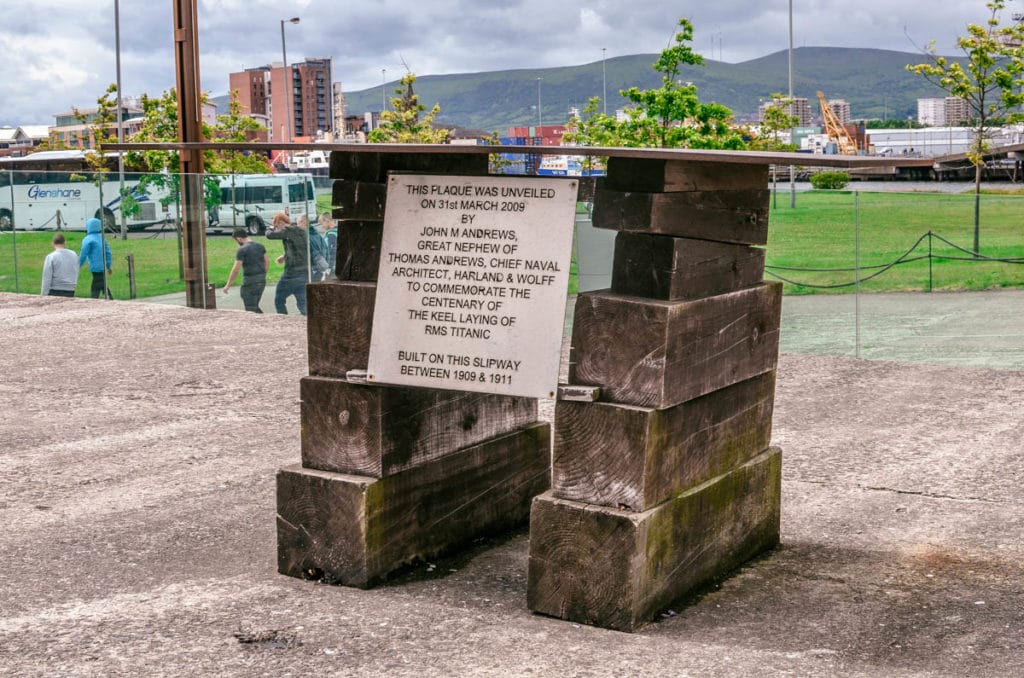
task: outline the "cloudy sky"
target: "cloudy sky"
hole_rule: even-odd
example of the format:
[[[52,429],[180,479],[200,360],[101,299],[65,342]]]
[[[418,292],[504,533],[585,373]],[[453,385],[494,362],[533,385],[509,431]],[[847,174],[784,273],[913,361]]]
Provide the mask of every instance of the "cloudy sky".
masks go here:
[[[696,26],[694,48],[708,58],[737,63],[788,47],[788,0],[717,0],[713,1],[623,0],[376,0],[359,4],[334,0],[199,0],[201,87],[215,96],[227,92],[229,72],[282,60],[280,20],[299,15],[301,23],[285,25],[288,61],[321,56],[334,57],[334,76],[349,92],[381,85],[383,68],[390,83],[408,68],[419,75],[572,65],[600,61],[605,48],[607,57],[660,51],[670,42],[678,17],[687,15]],[[75,107],[88,108],[107,85],[116,80],[114,0],[1,0],[4,19],[0,24],[0,125],[53,124],[53,115]],[[912,52],[934,38],[940,52],[953,53],[954,40],[968,22],[983,23],[988,16],[984,0],[793,0],[795,46],[870,47]],[[125,95],[158,94],[175,85],[171,14],[172,0],[119,0],[122,82]],[[1024,10],[1024,0],[1008,0],[1003,21]]]

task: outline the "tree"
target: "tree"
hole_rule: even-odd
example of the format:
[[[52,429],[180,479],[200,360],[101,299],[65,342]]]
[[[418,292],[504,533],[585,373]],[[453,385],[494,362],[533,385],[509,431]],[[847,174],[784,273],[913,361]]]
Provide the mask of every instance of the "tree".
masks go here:
[[[266,127],[251,117],[242,115],[242,109],[237,90],[231,90],[227,114],[216,115],[216,125],[212,127],[204,126],[203,137],[213,141],[234,142],[239,143],[249,141],[259,133],[266,131]],[[228,150],[210,152],[210,155],[204,157],[204,167],[207,172],[215,174],[248,174],[267,173],[269,169],[265,157],[252,153]]]
[[[48,134],[47,138],[37,145],[32,151],[33,152],[60,150],[66,150],[71,148],[58,134],[55,130],[51,129]]]
[[[564,141],[571,144],[600,147],[616,147],[626,145],[621,135],[622,126],[616,118],[597,111],[601,108],[601,98],[596,96],[590,98],[583,111],[585,117],[574,117],[570,119],[563,137]],[[603,157],[598,159],[588,154],[584,161],[584,168],[589,173],[595,165],[595,159],[599,165],[606,165],[607,159]]]
[[[745,149],[743,138],[732,125],[733,113],[728,107],[715,103],[704,103],[699,100],[696,85],[681,82],[681,68],[685,65],[702,66],[704,62],[701,56],[692,51],[693,27],[689,19],[681,18],[678,23],[681,29],[674,37],[674,45],[662,51],[653,68],[662,74],[662,87],[645,91],[635,87],[619,92],[635,105],[626,110],[626,119],[621,121],[605,114],[596,112],[595,97],[585,110],[591,113],[587,119],[580,122],[570,138],[572,142],[587,145],[610,145],[630,147],[665,147],[719,149]]]
[[[616,118],[599,112],[601,105],[601,97],[591,97],[583,110],[584,117],[574,117],[569,123],[564,138],[569,142],[587,146],[608,147],[614,147],[626,145],[623,136],[624,128]]]
[[[986,25],[967,24],[967,34],[958,38],[957,45],[966,58],[961,61],[952,61],[943,56],[937,55],[934,40],[924,47],[928,62],[906,67],[908,71],[916,73],[950,94],[966,101],[972,113],[972,142],[967,154],[975,167],[974,250],[976,257],[980,250],[980,185],[984,163],[984,154],[990,149],[989,134],[996,121],[1015,122],[1024,119],[1019,107],[1024,103],[1024,24],[1000,25],[1000,13],[1005,7],[1005,0],[991,0],[985,3],[990,13]]]
[[[799,117],[790,114],[792,99],[780,93],[771,93],[770,98],[770,103],[764,107],[760,127],[760,134],[750,142],[749,147],[753,150],[776,151],[794,151],[798,148],[792,142],[786,143],[781,142],[779,138],[780,132],[789,131],[799,124]]]
[[[229,150],[203,151],[205,178],[204,202],[207,208],[214,208],[220,203],[220,190],[216,175],[238,173],[266,173],[270,170],[264,155]],[[142,96],[143,120],[139,130],[133,137],[134,142],[165,142],[178,140],[178,115],[176,91],[172,89],[157,97]],[[180,177],[179,155],[174,151],[152,150],[129,153],[128,162],[139,171],[147,173],[141,183],[155,185],[167,189],[169,200],[177,200]],[[251,118],[242,115],[237,90],[230,92],[229,113],[217,116],[216,125],[201,123],[204,139],[231,142],[248,141],[250,134],[265,131],[265,127]],[[209,97],[203,92],[202,103],[207,103]]]
[[[85,113],[76,108],[72,108],[73,115],[85,129],[89,137],[89,145],[96,153],[86,155],[86,161],[94,172],[103,173],[109,170],[103,148],[105,144],[116,143],[117,139],[116,133],[118,116],[123,115],[123,111],[117,110],[117,85],[112,83],[107,88],[97,99],[97,108],[95,113]]]
[[[104,149],[104,145],[117,142],[116,128],[119,116],[123,116],[123,110],[118,109],[117,100],[118,92],[117,85],[113,83],[96,99],[97,107],[95,113],[83,112],[76,108],[72,109],[73,115],[83,127],[88,137],[88,145],[94,152],[85,154],[85,161],[92,174],[92,181],[99,188],[100,206],[94,215],[102,220],[104,229],[114,229],[114,214],[105,206],[103,194],[103,180],[110,169]],[[138,203],[131,195],[129,189],[122,189],[119,209],[126,216],[138,211]],[[75,174],[70,179],[75,180]]]
[[[133,141],[144,142],[163,142],[178,140],[178,115],[176,91],[172,88],[157,98],[142,95],[143,120],[139,130],[133,137]],[[237,90],[231,90],[227,114],[217,116],[215,126],[203,121],[202,126],[203,137],[210,141],[241,142],[250,140],[251,135],[267,130],[264,126],[242,113]],[[265,173],[270,171],[265,156],[230,150],[207,150],[203,152],[204,158],[204,171],[211,174],[240,173]],[[177,174],[179,170],[178,153],[171,151],[153,151],[131,152],[128,159],[142,171]],[[202,104],[208,103],[208,95],[202,93]]]
[[[427,110],[425,106],[419,103],[418,95],[414,94],[413,87],[416,77],[411,71],[401,78],[400,83],[402,87],[395,89],[396,96],[391,99],[392,110],[381,111],[381,125],[369,133],[368,141],[374,143],[413,143],[438,144],[446,142],[450,134],[450,130],[434,128],[434,120],[441,110],[439,104],[435,104],[430,111],[421,117],[422,113]]]

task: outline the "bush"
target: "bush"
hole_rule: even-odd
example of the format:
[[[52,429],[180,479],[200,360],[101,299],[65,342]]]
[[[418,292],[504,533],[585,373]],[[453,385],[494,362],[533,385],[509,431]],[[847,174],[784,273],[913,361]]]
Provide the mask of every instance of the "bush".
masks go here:
[[[814,189],[827,190],[837,190],[845,188],[848,183],[850,178],[848,172],[836,171],[828,171],[824,172],[820,172],[811,176],[810,181]]]

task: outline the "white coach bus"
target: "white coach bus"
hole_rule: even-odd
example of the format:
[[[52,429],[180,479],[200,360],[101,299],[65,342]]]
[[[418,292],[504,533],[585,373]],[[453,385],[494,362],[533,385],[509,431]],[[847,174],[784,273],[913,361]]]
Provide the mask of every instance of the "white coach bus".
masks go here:
[[[16,158],[0,158],[0,230],[84,230],[86,220],[93,217],[102,218],[107,229],[120,229],[120,183],[116,156],[107,156],[108,171],[103,174],[102,181],[95,181],[96,173],[85,160],[91,151],[65,150],[39,152]],[[161,201],[167,191],[151,185],[140,189],[140,175],[125,174],[125,188],[130,190],[139,207],[138,212],[126,218],[126,228],[133,231],[176,220],[176,208],[172,201]]]
[[[311,222],[315,219],[316,206],[312,174],[305,173],[282,173],[278,174],[264,174],[230,175],[220,180],[220,206],[209,214],[209,230],[229,231],[237,227],[245,227],[251,235],[263,235],[276,212],[287,212],[293,220],[300,214],[307,214]]]

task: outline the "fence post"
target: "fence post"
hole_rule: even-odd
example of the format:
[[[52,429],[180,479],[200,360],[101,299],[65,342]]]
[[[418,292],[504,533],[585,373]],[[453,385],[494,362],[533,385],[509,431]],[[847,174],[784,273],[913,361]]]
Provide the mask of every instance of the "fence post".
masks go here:
[[[933,290],[933,263],[932,240],[933,231],[929,230],[928,235],[928,267],[929,271],[928,284],[928,291],[930,294]]]
[[[13,261],[15,288],[15,293],[20,293],[18,252],[16,238],[16,227],[12,219],[11,235],[12,236]]]
[[[134,253],[130,253],[126,256],[127,264],[127,270],[129,281],[129,298],[132,300],[136,299],[137,295],[134,258]]]
[[[860,278],[859,237],[859,192],[854,190],[854,230],[855,262],[855,358],[860,359],[861,355],[860,318]]]
[[[16,233],[14,189],[14,173],[12,169],[9,175],[9,180],[11,207],[11,229],[13,256],[12,260],[14,268],[15,289],[15,293],[20,293],[19,278],[19,272],[16,239]]]

